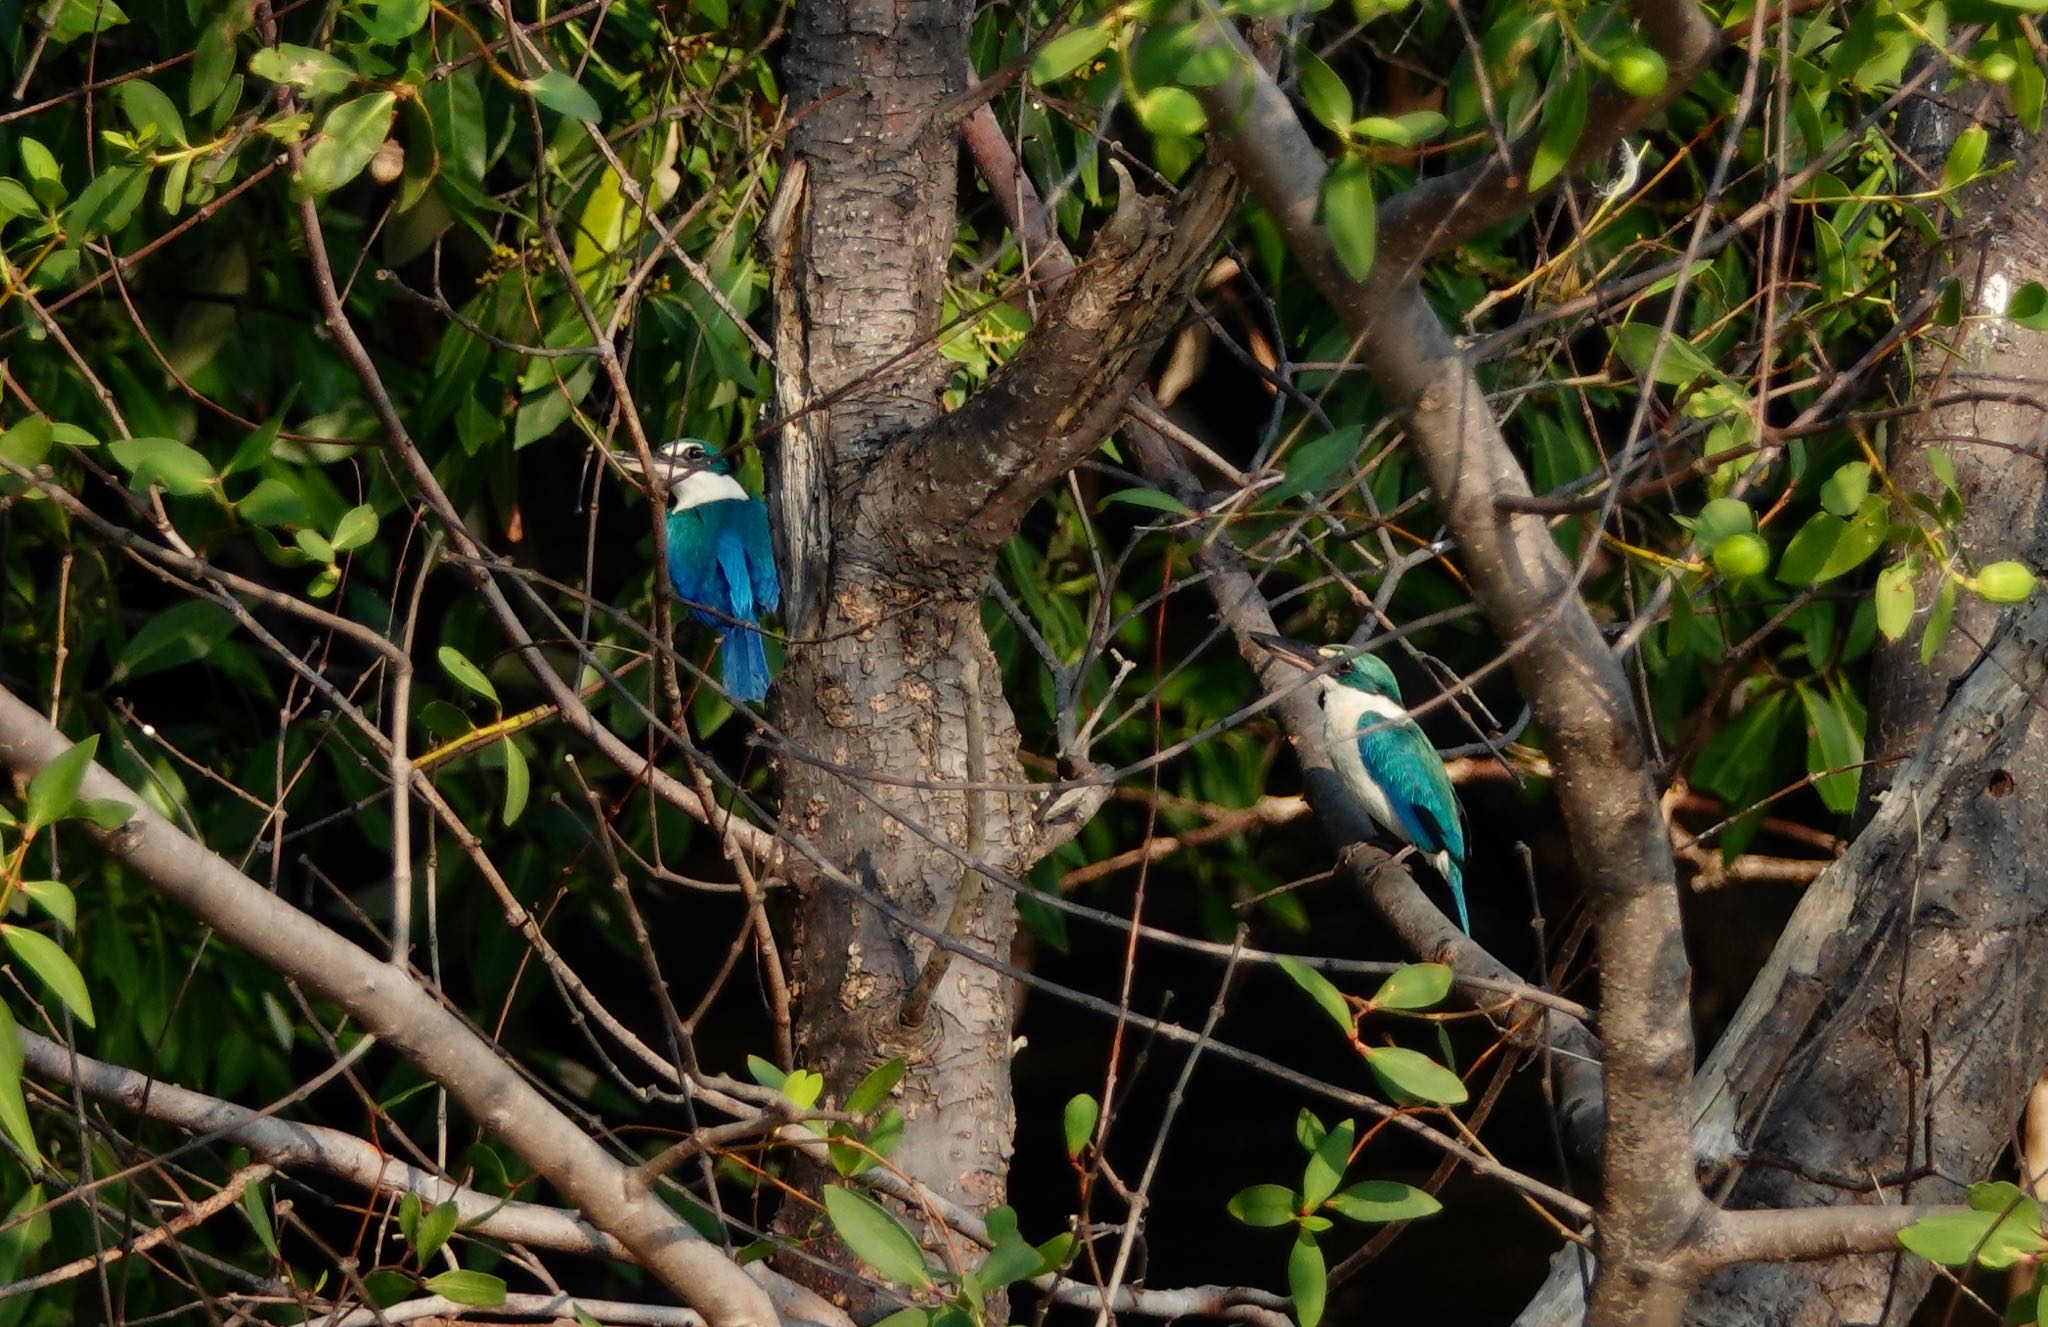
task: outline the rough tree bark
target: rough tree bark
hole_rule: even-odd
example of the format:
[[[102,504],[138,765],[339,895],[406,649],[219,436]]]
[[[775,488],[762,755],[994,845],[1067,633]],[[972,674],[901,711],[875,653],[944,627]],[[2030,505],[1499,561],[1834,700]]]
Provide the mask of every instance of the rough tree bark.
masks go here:
[[[1042,852],[1010,712],[978,609],[996,550],[1041,493],[1101,440],[1169,327],[1236,197],[1226,173],[1201,172],[1170,205],[1125,191],[1089,253],[1090,281],[1065,283],[1015,358],[954,416],[941,415],[946,366],[933,349],[956,218],[957,122],[971,106],[965,88],[967,7],[956,0],[834,0],[799,7],[788,63],[793,98],[807,113],[791,136],[775,277],[779,404],[786,422],[775,448],[778,534],[791,588],[791,664],[778,683],[783,822],[889,902],[942,926],[963,890],[987,901],[969,912],[965,939],[983,953],[1006,954],[1015,921],[1008,895],[984,887],[969,858],[1014,876]],[[977,1213],[1003,1201],[1013,1122],[1008,1069],[1014,998],[1006,979],[971,961],[950,964],[917,1025],[904,1026],[903,1008],[933,949],[846,888],[801,876],[794,931],[796,1057],[842,1092],[878,1062],[899,1054],[911,1062],[899,1102],[907,1121],[894,1163],[933,1189]]]
[[[2037,849],[2048,829],[2048,721],[2031,705],[1943,787],[1893,779],[1894,764],[1878,763],[1865,774],[1866,820],[1883,799],[1910,799],[1919,841],[1872,865],[1843,917],[1780,983],[1762,983],[1749,1004],[1770,1015],[1740,1021],[1701,1079],[1724,1090],[1709,1113],[1725,1186],[1731,1207],[1956,1201],[1961,1183],[1986,1176],[2011,1141],[2018,1112],[2048,1055],[2048,1007],[2036,997],[2048,975],[2041,931],[2048,918],[2048,876]],[[1959,540],[1972,566],[2015,556],[2038,566],[2048,552],[2038,405],[2011,400],[2014,393],[2037,396],[2048,377],[2048,345],[1999,317],[2021,283],[2048,277],[2048,155],[1998,109],[2003,98],[1990,91],[1961,112],[1925,102],[1905,122],[1908,149],[1935,176],[1971,110],[1990,124],[2016,168],[1967,196],[1948,251],[1925,256],[1924,290],[1960,278],[1973,318],[1916,357],[1909,399],[1932,407],[1903,424],[1886,464],[1904,492],[1939,492],[1926,452],[1937,445],[1952,456],[1966,504]],[[1882,1253],[1806,1264],[1747,1265],[1717,1275],[1696,1295],[1688,1320],[1700,1324],[1905,1323],[1933,1280],[1929,1263]],[[1930,732],[1956,684],[2002,632],[1997,608],[1963,595],[1951,634],[1930,667],[1920,663],[1917,632],[1877,652],[1867,750],[1879,763],[1912,753]],[[1932,572],[1917,586],[1922,620],[1940,580]]]

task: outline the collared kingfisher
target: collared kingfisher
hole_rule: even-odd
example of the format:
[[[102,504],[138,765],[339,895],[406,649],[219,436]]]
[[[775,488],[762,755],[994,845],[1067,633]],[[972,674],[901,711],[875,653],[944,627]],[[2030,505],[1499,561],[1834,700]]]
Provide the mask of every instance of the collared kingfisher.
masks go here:
[[[1255,632],[1254,639],[1288,663],[1311,672],[1334,660],[1347,660],[1343,667],[1314,681],[1323,718],[1325,745],[1338,778],[1350,798],[1378,825],[1398,839],[1416,847],[1450,886],[1461,930],[1471,933],[1462,877],[1466,847],[1459,806],[1441,756],[1403,706],[1399,685],[1388,665],[1373,653],[1355,653],[1347,646],[1314,645]]]
[[[759,621],[763,614],[778,609],[781,591],[765,505],[733,478],[730,462],[706,442],[687,438],[668,444],[655,453],[655,478],[669,488],[671,504],[666,523],[667,567],[671,589],[690,607],[692,618],[719,631],[724,687],[737,701],[758,702],[766,697],[770,679]],[[620,464],[637,474],[644,471],[636,456],[619,455]]]

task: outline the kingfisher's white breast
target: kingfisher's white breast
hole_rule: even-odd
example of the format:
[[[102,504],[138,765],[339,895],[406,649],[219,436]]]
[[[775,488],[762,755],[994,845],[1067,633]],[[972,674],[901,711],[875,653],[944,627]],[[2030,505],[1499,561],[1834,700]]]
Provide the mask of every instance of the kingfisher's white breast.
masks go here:
[[[702,469],[689,474],[671,487],[672,510],[683,511],[710,502],[729,500],[745,500],[749,496],[744,488],[731,476],[708,469]]]
[[[1325,681],[1323,710],[1326,746],[1338,778],[1377,824],[1402,841],[1410,841],[1385,792],[1367,773],[1359,749],[1358,736],[1361,730],[1385,720],[1406,718],[1406,711],[1391,699]]]

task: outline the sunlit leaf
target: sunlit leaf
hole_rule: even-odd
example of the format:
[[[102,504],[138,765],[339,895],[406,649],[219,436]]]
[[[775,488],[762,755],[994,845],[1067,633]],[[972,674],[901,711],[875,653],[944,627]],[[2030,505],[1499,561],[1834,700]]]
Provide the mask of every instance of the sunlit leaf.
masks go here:
[[[450,678],[466,689],[487,700],[496,708],[502,708],[494,686],[485,674],[460,651],[451,645],[441,645],[437,651],[438,662]]]
[[[93,734],[76,743],[44,765],[32,778],[26,791],[24,819],[31,835],[36,828],[57,823],[72,812],[85,774],[93,759],[97,748],[98,736]]]
[[[1112,38],[1112,31],[1107,21],[1099,22],[1068,28],[1043,44],[1034,55],[1030,67],[1030,81],[1040,84],[1050,83],[1066,77],[1093,60],[1107,48]]]
[[[1380,1180],[1369,1180],[1348,1187],[1331,1197],[1324,1206],[1351,1220],[1366,1223],[1385,1223],[1418,1219],[1440,1212],[1442,1205],[1435,1197],[1425,1191],[1403,1183]]]
[[[96,1026],[91,1000],[82,975],[71,957],[50,938],[28,928],[14,925],[4,925],[0,930],[8,948],[78,1019],[89,1027]]]
[[[1452,987],[1455,975],[1449,966],[1438,963],[1419,963],[1404,966],[1388,977],[1371,999],[1376,1008],[1394,1010],[1418,1010],[1430,1008],[1442,1002]]]
[[[1228,1201],[1227,1209],[1232,1216],[1246,1225],[1258,1228],[1276,1227],[1293,1223],[1302,1205],[1301,1197],[1286,1187],[1275,1184],[1261,1184],[1241,1190]]]
[[[1323,1314],[1327,1292],[1327,1273],[1323,1253],[1308,1231],[1304,1230],[1297,1238],[1291,1249],[1287,1267],[1288,1283],[1299,1327],[1316,1327]]]
[[[1318,217],[1329,234],[1332,247],[1341,263],[1354,280],[1364,280],[1371,270],[1375,256],[1377,236],[1377,213],[1368,164],[1361,160],[1347,159],[1336,164],[1325,177],[1319,201]]]
[[[1277,965],[1348,1035],[1354,1028],[1350,1006],[1342,994],[1319,972],[1293,956],[1279,956]]]
[[[1407,1048],[1374,1046],[1365,1048],[1368,1066],[1385,1089],[1398,1097],[1445,1105],[1458,1105],[1469,1099],[1467,1089],[1458,1076],[1427,1056]]]
[[[596,101],[570,74],[560,70],[550,70],[538,77],[526,80],[524,86],[540,104],[562,115],[591,124],[599,124],[602,119],[602,112]]]
[[[833,1229],[852,1252],[887,1280],[918,1288],[927,1288],[934,1282],[916,1239],[893,1214],[862,1194],[834,1184],[823,1189],[823,1200]]]
[[[506,1285],[501,1278],[487,1273],[465,1269],[446,1271],[425,1281],[426,1290],[456,1303],[479,1308],[493,1308],[505,1303]]]
[[[1083,1093],[1070,1097],[1063,1111],[1063,1133],[1067,1154],[1070,1158],[1077,1157],[1093,1138],[1099,1117],[1099,1104],[1093,1096]]]

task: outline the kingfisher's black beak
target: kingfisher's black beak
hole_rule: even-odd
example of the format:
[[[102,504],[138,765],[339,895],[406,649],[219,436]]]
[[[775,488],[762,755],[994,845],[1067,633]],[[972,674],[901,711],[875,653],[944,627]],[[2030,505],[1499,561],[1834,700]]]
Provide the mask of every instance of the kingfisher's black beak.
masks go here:
[[[654,467],[651,472],[642,464],[638,456],[630,452],[613,452],[612,457],[620,467],[629,473],[637,475],[651,473],[658,483],[670,483],[692,468],[689,464],[660,453],[654,455]]]
[[[1320,669],[1325,661],[1316,646],[1307,643],[1267,633],[1253,632],[1250,636],[1255,642],[1275,654],[1279,659],[1305,671],[1314,671]]]

